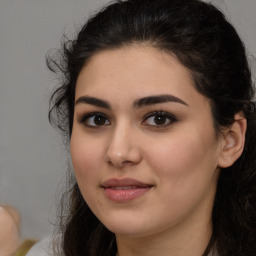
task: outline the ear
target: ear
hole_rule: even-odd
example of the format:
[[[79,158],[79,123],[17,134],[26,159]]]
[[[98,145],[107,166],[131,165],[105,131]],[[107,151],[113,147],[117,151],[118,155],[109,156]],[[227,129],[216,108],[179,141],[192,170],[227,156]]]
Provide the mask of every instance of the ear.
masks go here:
[[[246,130],[247,126],[247,121],[242,114],[236,114],[234,120],[235,120],[233,124],[229,127],[227,129],[222,136],[221,150],[219,159],[218,164],[219,167],[224,168],[230,167],[241,155],[243,151],[244,147]]]

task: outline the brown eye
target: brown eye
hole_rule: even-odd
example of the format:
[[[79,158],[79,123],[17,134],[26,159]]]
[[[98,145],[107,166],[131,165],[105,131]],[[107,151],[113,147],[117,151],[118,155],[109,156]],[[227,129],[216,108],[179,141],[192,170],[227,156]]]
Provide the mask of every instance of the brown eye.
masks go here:
[[[96,115],[94,118],[93,123],[94,121],[94,124],[98,126],[105,125],[107,121],[107,118],[103,116],[99,115]]]
[[[154,117],[154,121],[156,125],[164,125],[166,123],[166,119],[167,119],[165,116],[161,115],[157,115]]]
[[[149,113],[145,118],[143,122],[144,126],[145,125],[160,127],[167,126],[171,124],[176,121],[178,120],[170,114],[165,112],[152,112],[154,113]]]
[[[110,122],[108,118],[104,115],[100,113],[90,113],[90,114],[83,116],[80,122],[89,127],[93,127],[104,126],[110,125]]]

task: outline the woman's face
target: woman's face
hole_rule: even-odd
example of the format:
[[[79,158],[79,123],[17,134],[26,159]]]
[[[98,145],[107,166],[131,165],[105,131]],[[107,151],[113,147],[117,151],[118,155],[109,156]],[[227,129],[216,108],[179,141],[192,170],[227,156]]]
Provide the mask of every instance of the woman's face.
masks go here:
[[[200,225],[200,221],[209,221],[219,172],[218,163],[221,153],[220,141],[217,140],[208,99],[197,92],[194,87],[190,72],[173,56],[149,47],[131,46],[125,48],[101,52],[92,57],[79,75],[76,87],[73,129],[71,139],[71,154],[75,175],[83,197],[93,212],[106,227],[117,234],[141,237],[175,229],[190,225]]]

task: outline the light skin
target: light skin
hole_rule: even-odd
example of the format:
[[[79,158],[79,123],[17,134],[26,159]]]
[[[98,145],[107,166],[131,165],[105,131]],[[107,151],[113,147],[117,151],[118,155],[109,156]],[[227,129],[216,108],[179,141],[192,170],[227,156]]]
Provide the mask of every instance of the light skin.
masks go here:
[[[81,71],[76,85],[73,129],[71,139],[71,154],[75,175],[82,194],[90,208],[103,224],[116,235],[119,256],[154,255],[169,256],[202,255],[209,241],[212,232],[211,213],[219,174],[221,167],[228,167],[239,157],[243,149],[246,121],[239,114],[234,125],[225,130],[221,136],[217,136],[214,129],[209,100],[197,92],[193,85],[193,80],[189,71],[172,55],[147,46],[130,46],[124,48],[100,52],[93,56]],[[131,178],[151,186],[146,192],[130,200],[122,202],[112,200],[105,194],[104,182],[112,178],[116,179]]]

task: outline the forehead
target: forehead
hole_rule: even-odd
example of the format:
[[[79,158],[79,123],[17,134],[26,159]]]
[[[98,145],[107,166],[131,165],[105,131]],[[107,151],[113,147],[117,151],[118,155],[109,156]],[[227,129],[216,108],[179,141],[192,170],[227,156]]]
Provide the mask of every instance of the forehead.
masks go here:
[[[118,49],[102,51],[94,55],[83,68],[80,73],[77,81],[76,90],[76,98],[83,95],[92,96],[96,96],[101,98],[110,97],[116,100],[117,96],[125,101],[130,97],[144,97],[148,95],[163,94],[170,94],[188,101],[204,97],[196,91],[193,82],[191,72],[179,62],[175,55],[170,54],[151,47],[139,46],[130,46]]]

